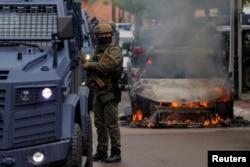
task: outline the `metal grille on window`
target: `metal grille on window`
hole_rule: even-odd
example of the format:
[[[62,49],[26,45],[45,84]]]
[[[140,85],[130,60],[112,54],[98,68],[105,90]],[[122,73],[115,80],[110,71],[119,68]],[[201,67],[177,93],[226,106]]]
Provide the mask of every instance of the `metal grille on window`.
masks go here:
[[[4,38],[19,39],[17,38],[26,39],[42,39],[51,39],[51,34],[57,32],[57,10],[56,5],[0,5],[0,38]]]

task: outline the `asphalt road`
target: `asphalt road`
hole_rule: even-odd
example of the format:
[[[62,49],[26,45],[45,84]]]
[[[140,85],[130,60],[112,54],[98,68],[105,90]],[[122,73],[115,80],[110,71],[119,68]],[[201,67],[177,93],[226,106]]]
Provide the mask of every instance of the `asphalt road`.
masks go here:
[[[168,129],[134,128],[124,126],[120,126],[121,134],[121,141],[122,145],[121,149],[122,153],[122,162],[118,163],[108,164],[104,162],[94,162],[92,167],[207,167],[207,162],[208,160],[207,155],[209,150],[214,150],[218,151],[223,150],[229,151],[242,150],[250,151],[250,127],[220,128],[188,128]],[[123,93],[123,100],[119,105],[120,114],[122,114],[124,105],[130,104],[126,90]],[[93,142],[94,154],[97,143],[95,128],[93,125]]]

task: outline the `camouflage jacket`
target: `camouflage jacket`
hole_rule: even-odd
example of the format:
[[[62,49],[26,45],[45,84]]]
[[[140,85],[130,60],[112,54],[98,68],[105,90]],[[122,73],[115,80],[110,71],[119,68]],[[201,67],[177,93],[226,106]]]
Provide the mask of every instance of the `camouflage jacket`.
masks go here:
[[[93,53],[93,62],[89,62],[88,67],[88,69],[96,73],[101,80],[105,83],[106,87],[106,89],[111,89],[113,88],[114,80],[113,81],[115,71],[122,70],[123,66],[122,68],[123,59],[122,50],[120,46],[112,43],[113,44],[103,45],[97,45]]]

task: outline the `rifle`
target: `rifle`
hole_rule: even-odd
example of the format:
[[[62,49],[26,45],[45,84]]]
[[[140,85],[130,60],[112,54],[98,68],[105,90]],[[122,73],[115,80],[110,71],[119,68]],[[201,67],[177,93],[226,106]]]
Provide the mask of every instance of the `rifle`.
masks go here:
[[[102,87],[106,86],[104,82],[95,74],[97,73],[90,72],[89,75],[88,75],[84,85],[88,86],[92,83],[95,82],[98,86],[100,88],[104,88]]]
[[[92,83],[94,82],[99,86],[97,87],[102,88],[107,85],[103,82],[104,81],[100,79],[96,73],[90,71],[86,71],[88,72],[87,78],[84,85],[87,86],[88,86]],[[112,59],[108,53],[106,49],[104,53],[104,54],[99,61],[100,62],[110,61]],[[82,59],[85,61],[88,60],[89,62],[89,58],[86,57]],[[102,73],[105,75],[107,75],[107,73]]]

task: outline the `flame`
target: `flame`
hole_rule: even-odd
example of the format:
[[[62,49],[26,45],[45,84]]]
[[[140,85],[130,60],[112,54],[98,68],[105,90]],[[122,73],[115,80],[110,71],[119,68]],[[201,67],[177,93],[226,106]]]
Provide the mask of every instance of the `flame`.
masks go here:
[[[169,103],[169,107],[177,108],[184,107],[193,108],[204,107],[208,107],[209,102],[207,101],[203,101],[199,102],[193,102],[182,104],[183,103],[173,102]],[[160,102],[160,106],[163,106],[163,104],[164,103]]]
[[[153,63],[152,57],[149,57],[147,60],[146,64],[148,65],[152,65]]]
[[[201,104],[200,105],[204,107],[208,107],[208,101],[203,101],[199,103]]]
[[[204,126],[208,126],[210,124],[209,120],[205,120],[203,123]]]
[[[231,100],[231,96],[227,95],[229,96],[225,96],[222,98],[222,102],[229,102]]]
[[[176,102],[172,102],[171,105],[171,107],[176,107],[177,108],[182,106],[182,104]]]
[[[220,101],[225,102],[229,102],[231,99],[230,93],[231,95],[230,90],[231,89],[224,89],[220,87],[215,87],[214,90],[215,91],[217,95],[224,97],[220,99],[222,100]]]
[[[139,121],[141,121],[143,117],[143,113],[142,113],[141,109],[137,109],[136,111],[132,116],[132,122]]]
[[[196,121],[200,119],[194,119],[194,121],[191,117],[190,119],[188,118],[183,119],[180,114],[176,113],[172,113],[170,114],[165,118],[165,123],[168,125],[170,125],[178,123],[184,123],[188,124],[203,123],[203,126],[216,125],[217,125],[221,122],[224,121],[220,116],[218,113],[213,114],[210,118],[200,120],[202,121],[200,122],[198,122]],[[195,116],[197,117],[195,118],[199,118],[200,114],[199,114]],[[164,122],[164,121],[162,122],[163,124]]]
[[[139,70],[139,68],[135,68],[134,70],[133,68],[132,77],[131,75],[131,80],[132,82],[135,81],[136,75],[138,74]]]
[[[176,112],[163,114],[159,115],[161,117],[157,117],[157,120],[155,120],[155,115],[152,117],[148,117],[150,118],[144,117],[143,119],[143,113],[141,109],[137,109],[135,113],[132,116],[132,123],[134,123],[137,121],[141,121],[145,127],[151,127],[155,126],[156,121],[160,124],[171,126],[177,124],[184,124],[184,126],[188,124],[193,125],[197,123],[199,124],[197,125],[203,125],[204,127],[211,126],[216,126],[220,125],[220,123],[225,121],[226,120],[222,119],[219,113],[209,113],[199,112],[199,110],[193,110],[197,112],[183,113],[178,113]],[[230,90],[228,89],[223,88],[219,87],[215,87],[214,92],[218,95],[222,97],[222,98],[215,99],[210,101],[190,102],[186,103],[174,102],[160,102],[157,104],[158,106],[174,108],[194,108],[192,109],[206,108],[210,107],[214,102],[229,102],[231,101],[231,97]],[[147,62],[150,63],[150,61]]]
[[[186,123],[192,123],[192,120],[188,119],[188,120],[183,121]]]
[[[209,124],[214,125],[215,125],[221,122],[221,121],[225,121],[220,117],[221,116],[217,113],[216,112],[213,118],[204,120],[203,125],[206,126],[211,125]]]
[[[187,125],[189,124],[192,125],[197,123],[201,124],[205,127],[212,126],[220,125],[221,122],[225,121],[225,120],[221,118],[219,114],[217,113],[207,115],[202,115],[202,113],[189,113],[192,115],[188,115],[190,114],[184,116],[182,112],[182,114],[174,112],[167,115],[158,121],[158,123],[168,125],[166,126],[171,126],[177,124],[183,124],[183,123]],[[146,118],[143,118],[143,114],[141,109],[138,109],[132,116],[132,120],[131,124],[138,122],[136,121],[140,122],[140,125],[148,128],[153,127],[155,126],[155,122],[149,118],[145,117]]]
[[[214,89],[217,94],[221,96],[223,95],[223,89],[220,87],[215,87]]]

